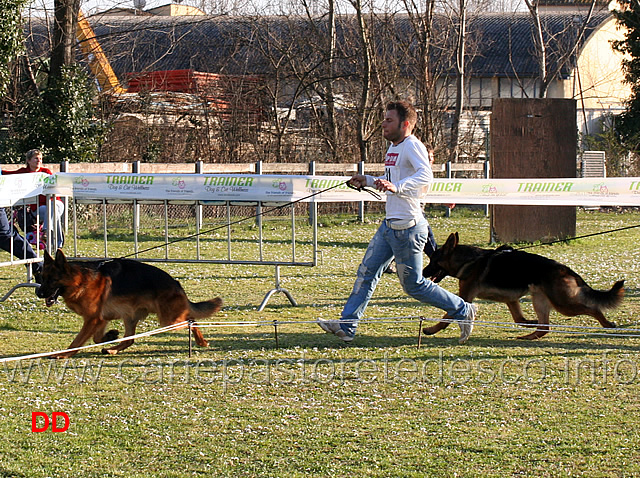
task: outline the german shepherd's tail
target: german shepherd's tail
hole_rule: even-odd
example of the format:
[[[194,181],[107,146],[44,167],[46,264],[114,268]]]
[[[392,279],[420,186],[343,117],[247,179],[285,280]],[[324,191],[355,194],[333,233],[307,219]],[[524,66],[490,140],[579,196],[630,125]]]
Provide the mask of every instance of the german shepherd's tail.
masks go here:
[[[195,303],[189,301],[190,313],[191,317],[195,319],[200,319],[209,317],[219,311],[222,307],[223,303],[221,298],[218,297],[213,299],[206,301]]]
[[[624,296],[624,280],[616,282],[609,291],[596,290],[591,288],[583,289],[583,292],[586,303],[587,302],[592,306],[599,309],[612,309],[617,307],[621,302]]]

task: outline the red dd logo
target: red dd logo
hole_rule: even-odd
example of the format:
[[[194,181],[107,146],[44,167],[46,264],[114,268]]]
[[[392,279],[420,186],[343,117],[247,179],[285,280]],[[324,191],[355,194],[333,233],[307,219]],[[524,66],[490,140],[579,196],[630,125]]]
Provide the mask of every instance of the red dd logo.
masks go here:
[[[69,416],[64,412],[53,412],[50,416],[43,412],[32,412],[32,416],[31,423],[32,421],[31,431],[37,433],[46,431],[51,423],[51,432],[63,432],[67,431],[70,425]],[[64,423],[61,427],[60,425],[59,419],[64,419]],[[40,421],[41,426],[38,425]]]

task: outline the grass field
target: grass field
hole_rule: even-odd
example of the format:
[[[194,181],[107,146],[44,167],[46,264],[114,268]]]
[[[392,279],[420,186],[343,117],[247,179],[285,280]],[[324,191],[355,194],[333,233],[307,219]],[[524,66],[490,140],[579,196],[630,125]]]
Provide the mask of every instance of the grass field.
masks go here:
[[[361,323],[356,340],[350,346],[306,323],[279,325],[277,348],[272,327],[252,325],[203,329],[211,347],[196,348],[189,359],[185,330],[140,339],[120,356],[105,357],[98,348],[83,351],[67,362],[41,359],[0,364],[0,477],[245,477],[361,476],[374,477],[576,476],[611,477],[640,475],[640,366],[640,338],[599,335],[604,329],[574,329],[574,334],[553,333],[535,343],[515,340],[523,331],[510,326],[511,319],[505,305],[478,300],[481,321],[503,323],[505,327],[478,325],[467,345],[458,345],[459,328],[452,326],[434,337],[424,337],[418,349],[418,317],[439,318],[439,310],[423,306],[404,295],[395,276],[384,275],[367,311],[368,318],[394,318],[398,320]],[[267,292],[274,286],[273,268],[258,266],[159,264],[181,282],[193,302],[221,295],[226,305],[216,318],[227,323],[282,322],[336,318],[351,289],[359,261],[377,224],[322,217],[318,236],[323,262],[316,267],[281,268],[281,281],[299,303],[293,308],[282,294],[274,294],[264,312],[256,310]],[[626,278],[626,300],[607,316],[619,325],[618,334],[640,327],[640,237],[637,228],[530,250],[570,265],[594,288],[607,289],[618,279]],[[61,303],[47,310],[31,289],[21,289],[0,306],[0,356],[7,357],[66,348],[80,328],[80,320]],[[488,247],[489,227],[487,218],[455,209],[452,218],[435,217],[430,220],[440,244],[451,231],[460,231],[461,242]],[[640,213],[578,213],[578,235],[640,224]],[[66,412],[71,423],[66,433],[31,432],[32,412]],[[0,269],[0,295],[24,278],[22,267]],[[597,327],[597,322],[589,317],[568,318],[552,313],[552,324]],[[130,238],[123,235],[111,254],[120,256],[130,251]],[[100,235],[82,238],[83,247],[100,251]],[[151,331],[158,326],[151,317],[138,330]],[[457,282],[449,277],[441,285],[455,292]],[[524,314],[533,317],[530,301],[524,298]],[[237,226],[237,232],[252,237],[250,227]]]

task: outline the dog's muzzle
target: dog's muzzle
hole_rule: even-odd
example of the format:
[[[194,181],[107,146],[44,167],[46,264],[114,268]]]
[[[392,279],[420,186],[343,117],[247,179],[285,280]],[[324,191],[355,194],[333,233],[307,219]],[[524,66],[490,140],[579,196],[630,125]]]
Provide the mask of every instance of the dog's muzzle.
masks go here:
[[[435,283],[438,283],[448,275],[444,270],[439,270],[435,275],[431,277],[431,281]]]
[[[52,294],[45,298],[45,304],[48,308],[52,306],[58,302],[58,298],[60,294],[60,288],[57,288]]]

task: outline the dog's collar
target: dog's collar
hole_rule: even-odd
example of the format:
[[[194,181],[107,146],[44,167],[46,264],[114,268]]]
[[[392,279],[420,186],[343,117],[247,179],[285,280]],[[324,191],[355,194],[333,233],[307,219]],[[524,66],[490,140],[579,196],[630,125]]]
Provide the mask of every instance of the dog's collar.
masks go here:
[[[102,267],[110,262],[112,262],[115,260],[113,259],[109,259],[107,260],[101,261],[98,265],[97,269],[103,268]]]

